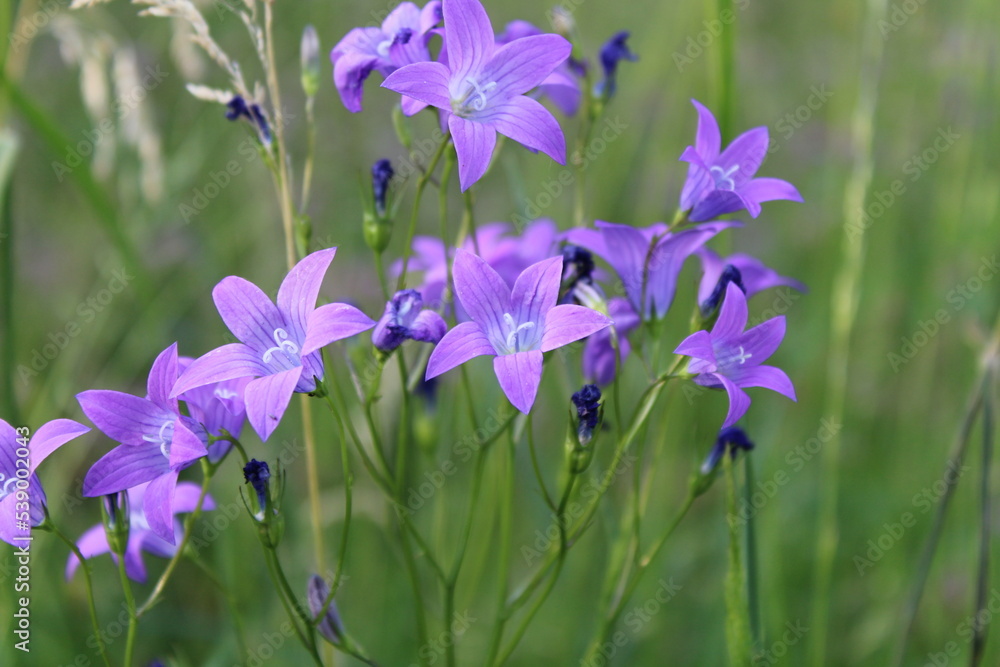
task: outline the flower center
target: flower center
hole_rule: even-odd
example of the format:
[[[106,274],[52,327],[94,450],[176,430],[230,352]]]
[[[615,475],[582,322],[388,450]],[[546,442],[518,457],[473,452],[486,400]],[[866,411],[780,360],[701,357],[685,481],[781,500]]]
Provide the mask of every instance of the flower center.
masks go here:
[[[462,98],[453,106],[456,114],[461,115],[470,111],[482,111],[486,108],[488,101],[487,94],[498,86],[496,82],[491,82],[481,86],[475,78],[466,76],[465,81],[471,87]]]
[[[739,169],[739,164],[731,166],[727,171],[718,166],[712,166],[709,171],[712,175],[717,189],[730,190],[735,190],[735,183],[731,176],[735,172]]]
[[[513,352],[520,352],[519,339],[519,333],[523,331],[536,327],[534,322],[524,322],[518,326],[511,314],[505,312],[504,319],[508,329],[508,333],[505,342],[508,349]]]
[[[721,367],[727,367],[736,364],[742,365],[749,359],[753,357],[752,353],[746,353],[743,345],[739,347],[738,353],[729,355],[720,359],[718,365]]]
[[[174,428],[174,421],[170,420],[163,423],[155,436],[147,435],[143,435],[143,440],[149,442],[159,444],[161,452],[165,458],[169,459],[170,455],[170,449]]]
[[[268,363],[272,361],[274,352],[284,353],[289,359],[293,359],[294,355],[298,355],[300,351],[299,347],[294,341],[288,340],[289,335],[283,328],[276,328],[273,333],[273,338],[276,344],[275,346],[270,348],[265,351],[262,357],[263,362]]]

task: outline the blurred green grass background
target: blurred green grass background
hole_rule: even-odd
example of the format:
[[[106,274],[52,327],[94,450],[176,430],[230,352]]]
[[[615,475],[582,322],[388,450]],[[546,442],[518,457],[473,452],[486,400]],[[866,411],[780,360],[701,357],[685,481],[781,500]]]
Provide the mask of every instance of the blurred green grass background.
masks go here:
[[[874,171],[867,207],[901,178],[906,190],[868,225],[857,324],[851,338],[847,399],[841,429],[839,546],[834,565],[827,665],[886,665],[899,632],[903,605],[931,519],[914,498],[942,477],[945,457],[976,375],[979,350],[1000,304],[997,287],[1000,73],[997,42],[1000,8],[991,0],[950,3],[889,2],[899,24],[886,31],[873,141]],[[72,173],[60,181],[52,162],[66,162],[7,102],[3,121],[20,139],[10,207],[13,224],[2,255],[14,277],[14,305],[2,344],[16,365],[30,366],[33,354],[74,321],[80,332],[33,376],[13,375],[1,403],[7,420],[36,426],[60,416],[83,420],[73,395],[91,387],[140,392],[154,355],[177,339],[183,354],[197,356],[227,336],[210,300],[211,287],[233,272],[274,291],[283,273],[280,218],[266,168],[239,151],[247,131],[185,92],[184,53],[167,20],[136,18],[136,7],[117,1],[93,9],[68,13],[60,3],[34,3],[35,12],[57,7],[30,45],[9,52],[23,90],[74,145],[101,124],[82,102],[81,66],[65,60],[75,34],[112,76],[114,54],[132,48],[140,64],[167,72],[140,106],[162,147],[161,197],[152,201],[142,193],[140,160],[116,121],[110,167],[97,177],[151,279],[152,293],[141,297],[135,282],[88,317],[80,310],[124,264]],[[758,446],[753,455],[759,480],[789,477],[757,515],[763,616],[769,646],[789,622],[810,628],[818,489],[825,472],[818,456],[793,464],[794,450],[819,434],[826,412],[831,291],[845,242],[843,198],[851,162],[850,126],[861,68],[860,42],[868,17],[865,2],[750,2],[736,4],[735,129],[767,124],[777,146],[760,173],[794,181],[807,203],[775,202],[719,247],[749,252],[811,288],[788,307],[788,334],[775,360],[796,382],[798,404],[758,390],[745,425]],[[709,31],[717,11],[712,3],[584,0],[571,6],[590,57],[613,31],[627,28],[640,61],[621,66],[618,93],[607,113],[626,127],[588,167],[587,217],[641,225],[671,218],[686,169],[676,158],[693,137],[695,118],[689,97],[715,106],[711,78],[720,43]],[[356,302],[372,315],[380,311],[376,277],[361,235],[359,185],[374,159],[403,155],[387,120],[395,97],[368,81],[364,114],[350,115],[339,103],[325,56],[323,86],[317,100],[318,153],[312,205],[315,245],[340,247],[323,292],[329,298]],[[682,585],[680,592],[638,628],[621,625],[629,640],[612,662],[619,665],[716,665],[725,663],[723,583],[727,537],[721,485],[699,500],[633,597],[636,607],[651,599],[663,579]],[[412,604],[391,513],[361,467],[356,465],[356,514],[340,605],[345,624],[384,666],[416,663]],[[33,652],[26,658],[11,648],[12,550],[0,553],[2,664],[63,665],[84,654],[93,662],[82,581],[63,582],[66,548],[41,534],[32,558]],[[978,517],[974,462],[954,500],[905,664],[922,665],[953,640],[964,652],[950,664],[967,663],[969,648],[958,628],[973,609]],[[623,484],[570,557],[558,585],[510,662],[514,665],[563,664],[581,654],[598,618],[594,607],[616,509],[627,499]],[[198,569],[183,562],[166,598],[140,625],[139,659],[171,656],[195,665],[236,665],[236,645],[225,603]],[[647,527],[664,523],[682,499],[690,468],[708,450],[725,401],[714,393],[691,404],[675,389],[650,436],[666,439]],[[383,2],[278,2],[276,30],[291,147],[301,157],[305,140],[297,45],[304,24],[317,26],[325,54],[348,29],[371,21]],[[270,588],[251,526],[241,514],[205,552],[244,609],[247,643],[257,652],[285,618]],[[494,507],[482,502],[455,608],[476,619],[459,641],[460,663],[479,664],[491,622]],[[562,168],[509,144],[477,195],[477,220],[511,220]],[[96,432],[64,448],[41,470],[55,520],[73,536],[99,520],[97,505],[72,501],[87,467],[111,445]],[[549,365],[535,425],[547,471],[560,463],[564,404],[580,380],[576,356]],[[282,555],[300,590],[313,567],[302,460],[289,467],[288,524]],[[338,542],[342,501],[338,443],[329,416],[317,409],[328,554]],[[417,515],[433,543],[447,547],[467,506],[466,468]],[[549,523],[523,448],[518,452],[515,546],[530,545]],[[444,378],[436,459],[421,462],[430,471],[474,428],[451,403],[463,400],[457,378]],[[249,79],[260,78],[243,26],[234,15],[208,2],[201,4],[221,45],[244,65]],[[123,609],[111,560],[95,560],[99,610],[106,625]],[[547,5],[512,0],[485,3],[497,30],[514,18],[545,25]],[[906,511],[917,521],[861,576],[855,561]],[[267,447],[246,436],[252,455],[270,458],[299,437],[298,411],[293,409]],[[188,222],[181,213],[232,159],[243,169]],[[670,341],[683,336],[697,274],[689,266],[671,322]],[[942,308],[950,318],[896,369],[888,355],[898,354]],[[211,491],[220,505],[239,503],[236,465],[223,469]],[[922,171],[911,162],[950,129],[958,138]],[[544,211],[564,228],[571,224],[572,196],[567,192]],[[269,664],[302,664],[306,654],[287,637]],[[772,664],[804,665],[811,630]],[[480,413],[501,400],[493,381],[483,380]],[[205,61],[199,83],[226,85],[218,70]],[[436,234],[437,218],[429,200],[420,231]],[[397,396],[387,389],[383,421],[391,427]],[[627,406],[638,396],[641,368],[633,366]],[[404,233],[398,221],[389,256],[399,256]],[[1000,648],[994,636],[983,664],[998,664]],[[416,121],[416,138],[430,134],[430,117]],[[833,93],[825,103],[808,105],[817,88]],[[487,363],[474,363],[473,378],[491,376]],[[514,582],[528,570],[515,552]],[[753,304],[757,313],[772,305],[767,295]],[[488,477],[486,498],[495,498],[495,481]],[[436,590],[424,563],[426,592]],[[149,557],[152,577],[163,567]]]

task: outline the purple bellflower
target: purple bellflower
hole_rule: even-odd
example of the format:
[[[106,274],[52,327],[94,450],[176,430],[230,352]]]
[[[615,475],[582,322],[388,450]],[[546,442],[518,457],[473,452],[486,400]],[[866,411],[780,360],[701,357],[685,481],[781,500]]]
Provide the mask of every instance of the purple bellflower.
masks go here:
[[[585,379],[598,385],[605,386],[611,383],[616,375],[616,361],[611,338],[612,327],[618,337],[618,342],[620,363],[623,365],[631,350],[627,334],[639,326],[640,320],[628,300],[620,297],[614,297],[608,303],[608,312],[614,322],[613,326],[595,333],[586,339],[582,354],[582,371]]]
[[[454,278],[456,294],[472,320],[458,325],[446,333],[429,358],[426,377],[433,378],[477,356],[486,355],[494,356],[494,370],[502,389],[515,408],[525,413],[529,412],[535,400],[542,373],[543,353],[579,340],[611,325],[610,319],[594,310],[578,305],[556,305],[562,272],[562,256],[546,259],[527,268],[517,279],[511,290],[497,272],[483,259],[466,251],[458,250],[454,264]]]
[[[146,483],[128,489],[129,504],[129,535],[125,555],[125,567],[128,577],[139,583],[145,583],[147,576],[146,568],[142,555],[143,550],[161,558],[172,558],[176,551],[176,545],[166,541],[151,529],[143,510],[144,500],[148,487]],[[110,552],[104,525],[98,524],[87,530],[76,543],[85,559]],[[192,482],[182,482],[176,485],[173,495],[172,510],[173,514],[188,513],[195,511],[201,488]],[[67,579],[71,579],[81,562],[73,553],[69,555],[65,574]],[[201,510],[210,511],[215,509],[215,504],[210,495],[206,495]],[[180,519],[174,518],[175,531],[183,531]],[[112,557],[117,563],[117,555],[112,552]]]
[[[524,94],[539,86],[571,54],[571,45],[564,37],[552,34],[524,37],[497,48],[491,23],[479,0],[443,0],[444,42],[448,64],[440,62],[420,62],[402,67],[388,76],[382,86],[436,107],[449,114],[447,122],[457,154],[461,189],[465,191],[483,176],[490,163],[498,132],[536,151],[541,151],[560,164],[565,164],[565,139],[557,120],[542,104]]]
[[[565,115],[572,116],[578,111],[582,96],[579,79],[571,67],[570,60],[568,60],[557,67],[536,89],[538,95],[546,97]],[[497,36],[496,42],[498,47],[520,38],[545,34],[542,30],[529,22],[521,20],[516,20],[507,24],[503,33]]]
[[[363,84],[373,70],[387,76],[402,66],[431,60],[427,44],[441,18],[441,2],[433,0],[421,9],[411,2],[400,2],[385,19],[380,27],[364,27],[352,29],[332,50],[331,57],[334,67],[334,81],[344,105],[351,112],[361,112]],[[426,103],[404,96],[401,104],[405,115],[412,115],[426,107]]]
[[[634,62],[638,60],[638,56],[631,51],[626,42],[630,35],[629,31],[621,31],[612,36],[602,47],[600,53],[600,59],[604,73],[604,79],[597,84],[595,92],[606,100],[611,98],[616,90],[616,82],[617,68],[620,61],[624,60]]]
[[[447,325],[441,316],[433,310],[424,309],[420,292],[409,289],[397,292],[386,305],[383,315],[374,328],[372,335],[372,342],[375,347],[384,352],[392,352],[407,339],[418,341],[436,343],[440,341],[447,329]]]
[[[703,386],[725,390],[729,396],[730,406],[722,428],[730,427],[745,414],[751,402],[743,387],[765,387],[796,400],[794,387],[785,372],[776,367],[762,365],[775,351],[784,337],[786,324],[784,316],[775,317],[744,332],[748,317],[746,297],[738,286],[730,282],[717,320],[711,332],[702,330],[690,335],[676,348],[675,353],[689,356],[688,372],[696,375],[694,382]]]
[[[736,221],[705,223],[676,233],[669,233],[665,224],[659,223],[643,229],[599,220],[595,222],[596,229],[577,228],[565,233],[564,238],[574,244],[585,247],[602,257],[615,269],[622,281],[625,293],[635,310],[646,320],[660,319],[665,316],[674,298],[678,276],[686,259],[706,242],[724,229],[741,225]]]
[[[680,198],[680,209],[688,213],[688,219],[695,222],[710,220],[724,214],[746,209],[754,219],[760,214],[762,202],[781,199],[802,202],[802,197],[793,185],[783,180],[771,178],[753,178],[766,156],[769,142],[767,126],[754,128],[740,135],[720,154],[721,140],[719,127],[712,113],[696,100],[692,100],[699,116],[695,147],[688,146],[679,159],[690,163],[687,177]]]
[[[45,518],[46,496],[36,473],[37,466],[54,451],[66,443],[88,432],[90,428],[69,419],[56,419],[43,425],[29,438],[23,430],[15,428],[0,418],[0,540],[16,546],[29,545],[30,528],[41,525]],[[19,498],[18,490],[27,493],[27,521],[24,517],[24,497]],[[27,451],[27,462],[24,455],[19,450]]]
[[[253,378],[246,386],[244,392],[247,418],[261,439],[266,441],[278,424],[294,392],[307,393],[316,390],[316,378],[323,379],[324,371],[320,349],[329,343],[349,337],[371,328],[376,323],[355,307],[340,302],[315,307],[324,275],[334,257],[336,247],[309,254],[291,270],[280,285],[276,306],[260,288],[246,280],[235,276],[226,277],[213,289],[213,298],[222,318],[231,332],[241,343],[228,344],[211,351],[194,361],[173,386],[172,396],[180,395],[200,386],[248,377]]]
[[[752,256],[745,254],[736,254],[723,258],[709,248],[702,247],[696,253],[701,261],[704,274],[699,285],[698,298],[699,304],[705,304],[716,290],[720,280],[727,266],[731,266],[738,270],[742,281],[742,286],[748,299],[758,293],[773,287],[787,286],[802,292],[809,291],[804,284],[794,279],[782,276]]]
[[[244,391],[251,378],[246,377],[223,381],[191,389],[178,397],[185,403],[192,418],[201,424],[210,435],[219,436],[225,431],[235,438],[239,438],[246,419],[246,410],[244,400]],[[208,456],[210,461],[214,463],[222,460],[232,447],[230,440],[220,440],[208,445]],[[182,374],[195,361],[188,357],[179,357],[179,369]]]
[[[198,459],[207,455],[207,435],[202,425],[191,418],[180,414],[177,398],[171,397],[169,393],[180,375],[176,342],[158,355],[149,373],[146,398],[109,390],[90,390],[78,394],[77,398],[85,415],[108,437],[121,444],[106,454],[90,468],[83,481],[83,496],[99,497],[128,489],[149,482],[143,498],[143,511],[151,530],[169,543],[174,544],[173,498],[179,472]]]

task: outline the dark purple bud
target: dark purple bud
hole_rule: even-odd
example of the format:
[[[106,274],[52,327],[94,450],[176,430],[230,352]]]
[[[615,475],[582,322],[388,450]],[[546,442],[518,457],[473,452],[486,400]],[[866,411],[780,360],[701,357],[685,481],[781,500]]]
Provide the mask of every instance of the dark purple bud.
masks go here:
[[[320,634],[328,641],[333,644],[338,645],[342,644],[344,631],[335,602],[330,600],[327,607],[327,600],[330,595],[330,587],[321,576],[313,574],[309,581],[307,588],[307,600],[312,616],[316,617],[325,608],[325,613],[316,627]]]
[[[227,104],[226,118],[231,121],[237,120],[241,117],[252,119],[249,109],[243,97],[239,95],[235,95]]]
[[[731,426],[721,430],[711,451],[701,467],[701,475],[710,475],[718,465],[727,448],[734,459],[739,449],[746,451],[752,450],[755,445],[741,428],[737,426]]]
[[[255,459],[251,459],[246,465],[243,470],[246,482],[249,483],[257,494],[260,509],[263,513],[266,507],[269,489],[270,470],[266,462],[259,461]]]
[[[407,44],[410,40],[413,34],[413,29],[406,27],[399,30],[395,35],[393,39],[393,45],[403,45]]]
[[[387,304],[387,311],[385,315],[385,326],[377,330],[372,343],[379,349],[385,352],[390,352],[394,350],[406,340],[412,337],[410,326],[423,305],[421,295],[417,290],[408,289],[397,292]]]
[[[629,50],[626,42],[630,35],[629,31],[621,31],[608,40],[600,50],[600,59],[604,74],[604,80],[598,84],[598,94],[606,100],[611,98],[615,94],[617,68],[620,60],[634,61],[638,60],[638,56]]]
[[[571,287],[579,282],[591,283],[595,264],[592,254],[587,250],[576,245],[568,244],[563,247],[563,285]]]
[[[250,104],[240,95],[235,95],[227,104],[226,118],[231,121],[236,121],[243,117],[252,124],[257,131],[260,138],[263,143],[270,143],[271,139],[271,134],[268,122],[265,114],[259,104],[254,103]]]
[[[106,536],[110,550],[114,553],[120,555],[124,554],[127,548],[130,528],[130,518],[129,499],[127,491],[122,491],[103,496],[102,501],[104,507],[103,520]]]
[[[727,264],[711,294],[700,306],[702,317],[706,319],[712,315],[719,306],[728,285],[731,283],[735,284],[745,295],[746,289],[743,283],[741,272],[733,265]]]
[[[380,159],[373,164],[372,171],[372,187],[377,215],[382,218],[385,214],[386,210],[386,201],[389,184],[394,175],[394,171],[392,167],[391,162],[387,159]]]
[[[580,443],[585,445],[589,442],[594,431],[598,426],[601,414],[601,408],[600,404],[601,392],[597,385],[589,384],[584,386],[581,390],[573,394],[571,399],[577,410],[578,422],[578,432]]]

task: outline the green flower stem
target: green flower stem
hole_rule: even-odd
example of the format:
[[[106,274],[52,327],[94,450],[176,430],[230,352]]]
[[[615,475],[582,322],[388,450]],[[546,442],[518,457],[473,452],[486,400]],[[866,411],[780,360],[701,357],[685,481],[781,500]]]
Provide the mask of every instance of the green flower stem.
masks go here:
[[[80,562],[80,568],[83,572],[88,602],[88,608],[95,639],[99,653],[106,667],[112,667],[100,627],[93,591],[93,585],[90,564],[75,543],[57,528],[47,517],[45,523],[39,529],[50,532],[67,545]]]
[[[729,525],[729,567],[725,582],[725,595],[727,611],[726,634],[730,663],[734,667],[749,667],[751,642],[749,616],[746,595],[746,576],[741,551],[741,540],[737,522],[727,521]],[[727,512],[729,516],[737,516],[738,512],[737,500],[738,492],[732,456],[723,455],[723,474],[726,479]]]
[[[488,665],[494,665],[500,650],[505,625],[513,610],[506,601],[508,593],[510,551],[512,531],[513,498],[515,453],[515,442],[513,434],[509,434],[507,447],[501,471],[500,494],[498,505],[500,528],[499,542],[497,551],[498,557],[496,600],[496,619],[491,635],[488,659],[484,662]]]
[[[752,513],[745,524],[744,538],[746,571],[746,593],[752,644],[754,651],[760,650],[764,645],[759,592],[759,573],[755,521],[755,517]],[[755,477],[751,455],[743,455],[744,473],[743,495],[747,507],[752,507],[751,497],[755,486]]]
[[[981,515],[979,559],[979,566],[975,578],[976,601],[973,614],[977,615],[987,608],[989,593],[991,520],[991,486],[990,481],[992,466],[994,427],[992,388],[996,378],[993,371],[986,373],[987,380],[984,384],[982,437],[980,497]],[[970,658],[970,667],[978,667],[984,660],[987,638],[986,625],[976,623],[974,627],[974,635],[972,639],[972,654]]]
[[[431,159],[426,170],[418,179],[413,206],[404,246],[402,267],[396,287],[397,291],[404,288],[409,261],[412,253],[412,241],[415,234],[420,205],[423,193],[437,165],[450,143],[450,138],[445,138],[441,142]]]
[[[134,647],[138,623],[138,619],[136,613],[136,604],[130,581],[125,570],[125,559],[123,554],[119,554],[117,559],[118,563],[118,571],[129,615],[129,623],[127,633],[124,663],[127,667],[133,664]]]
[[[194,522],[200,517],[204,501],[207,494],[209,484],[217,468],[203,458],[201,462],[203,481],[199,496],[194,509],[187,517],[184,524],[184,533],[175,553],[147,599],[136,611],[136,617],[140,618],[159,602],[166,585],[184,554],[185,548],[190,538]]]
[[[241,655],[248,655],[248,650],[244,636],[245,632],[240,608],[235,597],[232,592],[221,579],[203,559],[195,554],[189,554],[189,558],[195,565],[199,567],[208,578],[219,590],[225,598],[233,619],[234,631],[239,649]]]
[[[269,573],[289,620],[299,640],[310,655],[317,666],[322,667],[322,661],[317,650],[313,628],[309,624],[309,619],[298,603],[288,584],[274,550],[266,545],[261,541]],[[300,626],[300,622],[306,625],[307,630],[303,630]]]

